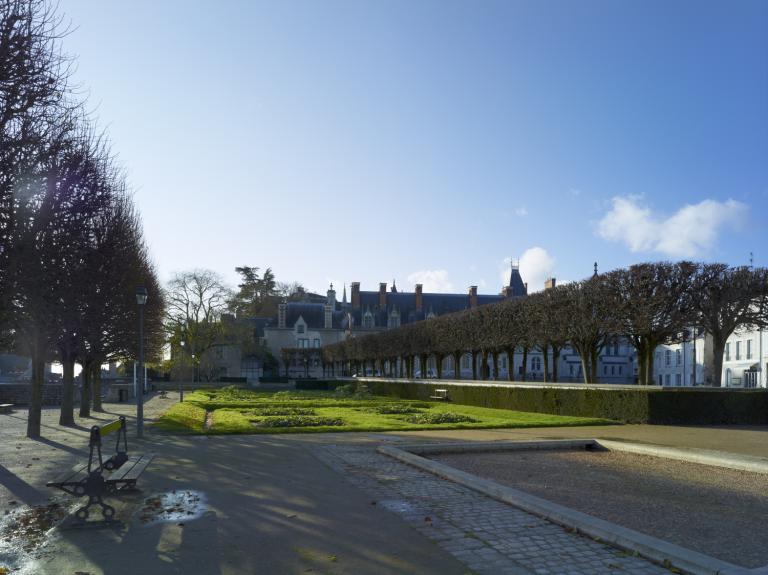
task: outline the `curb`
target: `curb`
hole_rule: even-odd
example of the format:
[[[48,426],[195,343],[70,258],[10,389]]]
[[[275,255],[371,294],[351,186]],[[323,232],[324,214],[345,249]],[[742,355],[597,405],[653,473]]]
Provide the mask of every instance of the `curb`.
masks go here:
[[[596,443],[610,450],[622,451],[708,465],[763,474],[768,474],[768,459],[755,456],[739,455],[711,450],[693,449],[695,448],[684,449],[653,445],[601,439]]]

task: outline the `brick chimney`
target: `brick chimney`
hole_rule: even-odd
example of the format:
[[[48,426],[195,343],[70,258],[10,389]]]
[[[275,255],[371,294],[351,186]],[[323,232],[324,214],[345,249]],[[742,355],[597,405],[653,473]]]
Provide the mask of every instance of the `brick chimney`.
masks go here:
[[[554,288],[556,285],[556,278],[552,277],[546,279],[545,282],[544,286],[545,290]]]
[[[286,328],[286,307],[287,307],[285,303],[280,303],[278,306],[278,328]]]
[[[422,311],[423,307],[423,294],[422,296],[423,284],[415,284],[415,307],[417,312]]]
[[[387,298],[387,285],[385,282],[381,282],[379,289],[379,306],[382,308],[386,308]]]
[[[469,294],[470,308],[474,308],[477,307],[477,286],[470,286],[469,290]]]
[[[360,282],[351,282],[351,301],[352,309],[356,310],[361,308],[360,300]]]

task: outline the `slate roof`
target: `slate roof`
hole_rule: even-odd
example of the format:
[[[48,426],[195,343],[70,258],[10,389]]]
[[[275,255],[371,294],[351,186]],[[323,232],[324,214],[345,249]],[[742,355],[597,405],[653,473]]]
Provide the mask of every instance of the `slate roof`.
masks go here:
[[[379,328],[388,326],[389,314],[396,309],[400,314],[400,324],[402,325],[425,319],[430,312],[438,316],[470,309],[470,294],[422,293],[422,310],[416,310],[416,294],[412,292],[386,292],[386,305],[383,309],[379,304],[379,291],[360,291],[360,309],[350,310],[354,319],[354,324],[357,328],[363,325],[363,317],[366,312],[373,314],[375,327]],[[477,295],[477,306],[503,301],[505,296],[497,295]]]
[[[325,325],[325,304],[319,303],[292,302],[286,304],[286,328],[293,328],[296,322],[301,317],[310,329],[324,329]],[[346,314],[341,308],[340,304],[337,301],[335,310],[332,314],[332,327],[335,329],[341,329],[345,328]],[[271,325],[276,326],[276,321]]]

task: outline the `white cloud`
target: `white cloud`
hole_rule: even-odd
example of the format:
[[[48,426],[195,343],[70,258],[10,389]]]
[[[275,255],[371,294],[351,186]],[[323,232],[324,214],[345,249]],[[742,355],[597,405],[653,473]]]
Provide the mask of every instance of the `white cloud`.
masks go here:
[[[674,214],[667,218],[654,214],[650,208],[641,206],[639,197],[629,196],[612,198],[612,209],[598,222],[596,233],[606,240],[624,242],[632,252],[655,251],[671,257],[683,258],[696,256],[708,250],[715,244],[718,235],[723,228],[736,229],[748,211],[748,207],[744,204],[731,199],[725,202],[706,200],[694,205],[685,205]]]
[[[578,197],[582,192],[580,189],[575,188],[571,188],[569,191],[570,195],[574,197]]]
[[[520,206],[522,207],[519,207],[514,210],[514,214],[519,217],[524,217],[528,215],[528,211],[526,207],[524,206]]]
[[[553,276],[555,264],[555,258],[550,255],[545,248],[535,246],[526,250],[519,259],[519,270],[523,281],[528,283],[528,292],[532,293],[543,289],[545,280]],[[510,272],[511,258],[505,258],[501,274],[502,286],[508,285]]]
[[[422,270],[411,273],[407,276],[407,280],[412,284],[423,284],[423,292],[440,293],[447,293],[453,291],[453,286],[448,277],[448,272],[445,270]]]

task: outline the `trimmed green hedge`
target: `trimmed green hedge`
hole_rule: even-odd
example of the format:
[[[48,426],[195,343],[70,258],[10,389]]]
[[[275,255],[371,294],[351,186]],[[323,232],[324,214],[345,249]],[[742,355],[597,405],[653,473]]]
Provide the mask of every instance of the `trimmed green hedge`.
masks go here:
[[[289,377],[278,376],[263,376],[259,378],[259,383],[289,383]]]
[[[479,384],[456,385],[424,384],[409,382],[374,381],[365,379],[369,389],[376,394],[428,401],[436,388],[447,388],[450,402],[467,405],[562,415],[606,418],[629,423],[678,424],[768,424],[768,390],[670,389],[648,389],[640,387],[632,389],[530,387],[496,387]]]
[[[295,389],[298,390],[325,391],[331,391],[336,389],[337,387],[351,383],[350,381],[324,380],[319,380],[297,379],[295,382]]]

